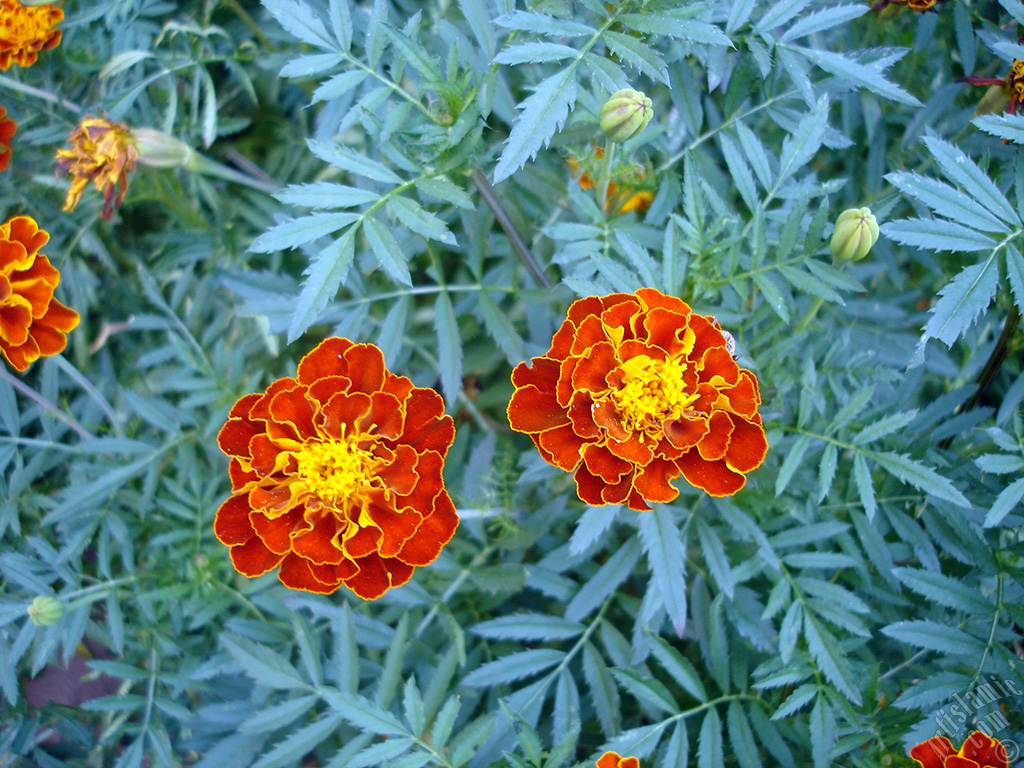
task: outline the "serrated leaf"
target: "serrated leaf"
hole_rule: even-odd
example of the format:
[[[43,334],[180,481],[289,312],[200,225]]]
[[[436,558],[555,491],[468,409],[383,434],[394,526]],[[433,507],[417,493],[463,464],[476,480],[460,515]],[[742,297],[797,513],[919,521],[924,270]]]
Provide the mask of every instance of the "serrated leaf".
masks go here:
[[[816,503],[820,504],[828,494],[832,486],[835,476],[837,466],[838,450],[834,443],[829,443],[825,446],[819,466],[818,478],[819,482],[818,493],[816,499]]]
[[[363,225],[364,231],[373,253],[386,273],[394,280],[405,285],[412,286],[412,281],[404,254],[391,232],[387,229],[375,218],[367,218]]]
[[[1007,275],[1014,298],[1018,309],[1023,311],[1024,305],[1024,258],[1019,250],[1011,243],[1006,247],[1006,267]]]
[[[548,641],[573,638],[583,633],[585,628],[582,624],[553,616],[531,613],[516,613],[481,622],[472,628],[473,633],[487,638],[529,641]]]
[[[943,574],[914,568],[900,567],[892,570],[902,584],[931,601],[955,610],[962,610],[971,614],[990,614],[996,607],[972,587]]]
[[[321,688],[321,695],[331,708],[347,721],[364,732],[391,737],[409,737],[413,736],[396,716],[362,696],[354,693],[347,693],[331,688]]]
[[[666,721],[658,723],[637,727],[622,732],[615,738],[607,742],[600,748],[601,752],[610,751],[642,759],[654,752],[666,727]]]
[[[349,225],[360,218],[359,214],[343,212],[341,213],[316,213],[296,219],[289,220],[275,226],[256,238],[249,247],[250,251],[257,253],[266,253],[293,248],[306,244]]]
[[[463,356],[458,324],[451,301],[446,291],[440,291],[435,303],[434,321],[438,339],[438,359],[442,388],[449,408],[453,408],[462,389],[462,376]]]
[[[338,98],[359,86],[370,73],[361,69],[351,69],[335,75],[321,83],[313,92],[311,103],[315,104]]]
[[[814,109],[802,118],[794,131],[785,138],[779,163],[779,171],[776,187],[806,165],[819,149],[824,139],[828,119],[829,99],[822,95],[817,101]]]
[[[780,496],[786,489],[795,472],[801,465],[803,457],[810,445],[810,439],[808,435],[800,435],[792,445],[785,457],[776,477],[775,490],[776,497]]]
[[[1024,495],[1024,478],[1020,478],[1002,490],[984,519],[983,526],[987,528],[999,525],[1003,520],[1020,502]]]
[[[882,232],[889,238],[901,244],[937,251],[970,252],[995,248],[996,243],[992,238],[960,224],[940,219],[929,219],[908,218],[882,224]]]
[[[497,17],[492,21],[496,25],[507,28],[530,32],[552,37],[572,37],[593,35],[596,31],[592,27],[573,21],[557,18],[541,12],[516,11]]]
[[[734,700],[729,705],[726,721],[731,751],[735,756],[741,768],[762,768],[762,763],[752,730],[740,702]]]
[[[407,752],[415,743],[414,739],[406,738],[391,738],[385,741],[375,743],[359,752],[345,761],[345,768],[367,768],[385,765],[387,761],[392,760]]]
[[[831,51],[793,46],[788,48],[798,53],[825,71],[855,85],[865,88],[887,99],[912,106],[921,106],[921,102],[901,87],[885,79],[878,66],[863,64],[841,54]]]
[[[699,701],[703,703],[708,701],[708,696],[700,677],[693,665],[664,639],[659,636],[651,634],[650,637],[652,654],[665,669],[674,680]]]
[[[887,174],[884,178],[906,194],[922,202],[938,214],[965,226],[984,232],[1006,232],[1010,230],[1005,223],[986,209],[983,205],[960,190],[938,180],[907,172]]]
[[[262,685],[281,689],[306,688],[307,684],[297,670],[279,654],[240,636],[227,634],[222,634],[220,640],[224,647],[236,660],[245,673]]]
[[[957,628],[944,625],[929,620],[899,621],[881,629],[884,634],[897,640],[918,647],[950,654],[961,654],[970,655],[975,658],[983,651],[985,645],[983,641]]]
[[[463,684],[472,687],[488,687],[517,680],[538,673],[559,663],[565,658],[565,652],[546,648],[538,648],[511,654],[500,659],[486,663],[469,673],[463,680]]]
[[[753,281],[761,291],[765,299],[776,314],[785,322],[789,323],[789,302],[779,287],[765,274],[761,272],[756,272],[751,275]]]
[[[664,35],[693,43],[734,48],[732,40],[715,25],[705,22],[692,19],[679,18],[663,13],[647,13],[643,14],[627,13],[618,16],[619,21],[627,28],[650,35]]]
[[[453,246],[457,245],[456,239],[442,220],[435,215],[428,212],[412,199],[396,194],[389,199],[388,204],[398,220],[409,229],[427,239],[436,241]]]
[[[621,509],[621,505],[605,505],[601,506],[591,506],[587,508],[577,523],[569,543],[569,550],[571,555],[578,555],[584,552],[613,524]]]
[[[702,554],[710,572],[721,590],[729,599],[733,599],[735,588],[735,579],[724,547],[715,530],[701,519],[697,517],[696,526]]]
[[[823,627],[819,626],[809,613],[804,615],[804,634],[808,648],[819,668],[833,685],[856,705],[860,705],[862,698],[852,671],[835,637]]]
[[[974,118],[971,122],[980,130],[998,138],[1007,140],[1016,144],[1024,144],[1024,115],[1004,113],[996,115],[985,115]]]
[[[923,140],[946,177],[963,188],[965,192],[976,200],[989,211],[1013,226],[1019,226],[1021,222],[1018,215],[995,184],[972,160],[953,144],[933,136],[926,136]]]
[[[867,6],[861,5],[842,5],[813,12],[801,18],[784,32],[780,40],[784,42],[790,41],[838,26],[858,18],[869,10]]]
[[[877,505],[870,470],[863,455],[858,453],[854,457],[854,479],[861,502],[869,522],[873,521],[877,509]]]
[[[568,58],[577,56],[580,52],[573,47],[557,43],[539,42],[529,42],[512,46],[505,49],[494,58],[494,63],[509,65],[516,65],[526,63],[543,63],[562,60]]]
[[[315,156],[335,167],[353,174],[377,181],[395,184],[401,183],[402,179],[381,163],[341,145],[316,139],[307,139],[307,146]]]
[[[327,209],[355,207],[377,201],[381,197],[377,192],[331,182],[321,182],[292,185],[274,194],[275,198],[284,203],[317,209]]]
[[[682,636],[686,625],[687,603],[685,570],[686,555],[679,531],[669,508],[656,504],[652,511],[639,516],[639,526],[640,538],[661,599],[677,635]]]
[[[830,756],[836,740],[835,718],[823,694],[819,694],[810,715],[811,750],[814,757],[814,768],[828,768],[832,763]]]
[[[668,714],[677,714],[680,710],[670,692],[658,681],[652,678],[646,678],[635,671],[630,669],[612,669],[611,673],[628,692],[638,699]]]
[[[668,81],[668,68],[664,59],[653,49],[636,38],[610,30],[606,30],[602,37],[609,49],[625,63],[630,65],[639,72],[667,85]]]
[[[323,22],[318,18],[309,5],[295,0],[262,0],[263,4],[285,30],[301,41],[322,49],[336,49],[336,46]]]
[[[852,438],[851,442],[856,445],[866,444],[897,431],[901,429],[916,417],[918,412],[916,409],[911,411],[898,412],[879,419],[863,429]]]
[[[584,584],[566,607],[564,617],[570,620],[581,620],[604,601],[631,573],[641,553],[641,545],[638,537],[632,537],[625,545],[618,547],[592,578]]]
[[[880,466],[891,474],[924,492],[961,506],[971,508],[971,503],[948,480],[929,468],[905,455],[888,452],[872,452],[867,454]]]
[[[403,32],[391,27],[385,27],[385,32],[402,55],[402,59],[410,65],[429,82],[442,82],[443,80],[436,63],[417,41]]]
[[[697,762],[698,768],[719,768],[725,764],[722,739],[722,726],[720,717],[716,708],[712,707],[708,711],[702,723],[698,740]]]
[[[536,154],[564,124],[570,110],[575,103],[577,91],[576,69],[579,62],[578,57],[570,66],[540,82],[532,94],[519,105],[521,112],[515,121],[495,169],[493,181],[495,185],[507,178],[533,158]]]
[[[288,341],[292,342],[304,333],[318,318],[329,301],[334,298],[354,259],[354,243],[358,226],[352,226],[343,235],[321,251],[306,270],[306,279],[296,301],[288,332]]]
[[[587,642],[584,647],[583,670],[585,679],[591,695],[591,699],[601,725],[602,732],[607,735],[617,731],[620,717],[619,698],[619,693],[608,668],[596,647],[593,643]]]

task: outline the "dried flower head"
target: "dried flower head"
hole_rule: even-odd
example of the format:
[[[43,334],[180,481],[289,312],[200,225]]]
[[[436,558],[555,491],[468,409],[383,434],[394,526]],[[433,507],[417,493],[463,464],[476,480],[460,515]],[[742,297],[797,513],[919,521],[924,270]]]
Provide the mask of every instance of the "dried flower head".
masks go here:
[[[232,493],[216,513],[215,534],[229,549],[235,569],[252,578],[279,566],[279,580],[290,588],[332,594],[342,583],[364,599],[373,599],[409,580],[415,567],[430,564],[453,535],[459,520],[442,478],[443,459],[454,438],[453,420],[444,414],[443,399],[433,390],[413,386],[410,379],[387,372],[380,349],[337,337],[326,339],[299,362],[296,377],[278,379],[263,392],[239,398],[218,436],[219,447],[229,456]]]
[[[66,346],[66,334],[78,325],[79,315],[52,297],[60,278],[59,272],[39,250],[49,241],[48,233],[39,229],[35,221],[27,216],[17,216],[0,225],[0,353],[16,370],[23,371],[39,357],[59,354]]]
[[[768,448],[758,409],[760,398],[756,376],[738,366],[731,353],[729,343],[714,318],[695,314],[684,301],[645,287],[635,293],[583,298],[573,303],[547,354],[518,365],[511,376],[515,390],[507,410],[512,429],[529,434],[545,461],[574,474],[580,499],[591,505],[624,503],[637,510],[651,509],[646,502],[670,502],[679,494],[670,483],[681,473],[687,481],[714,496],[733,495],[745,485],[745,474],[760,466]]]
[[[11,147],[11,141],[17,129],[17,123],[12,119],[6,117],[6,110],[0,106],[0,171],[6,170],[9,165],[12,156]]]
[[[49,50],[57,46],[61,39],[62,31],[53,28],[64,18],[63,10],[51,3],[41,5],[29,6],[22,5],[18,0],[0,0],[0,71],[7,71],[14,63],[25,68],[35,63],[40,51]]]
[[[624,164],[613,169],[612,180],[609,182],[604,205],[605,211],[614,208],[619,213],[627,213],[632,211],[643,212],[648,210],[654,198],[654,193],[647,180],[647,169],[641,165],[631,164]],[[595,188],[594,178],[600,174],[596,163],[604,156],[604,149],[599,146],[594,148],[593,158],[581,160],[571,156],[566,159],[573,176],[584,191]]]
[[[73,178],[64,203],[64,211],[73,211],[90,180],[103,193],[104,203],[101,218],[107,221],[111,218],[114,210],[122,204],[128,185],[128,175],[134,171],[138,158],[138,152],[130,129],[127,125],[88,115],[77,125],[68,138],[71,148],[56,151],[57,169]]]
[[[623,757],[612,751],[606,751],[596,762],[597,768],[640,768],[639,760],[635,757]]]
[[[967,737],[959,751],[954,749],[949,739],[943,736],[936,736],[911,748],[909,755],[923,768],[1009,768],[1009,759],[1007,751],[1001,742],[980,731],[975,731]]]

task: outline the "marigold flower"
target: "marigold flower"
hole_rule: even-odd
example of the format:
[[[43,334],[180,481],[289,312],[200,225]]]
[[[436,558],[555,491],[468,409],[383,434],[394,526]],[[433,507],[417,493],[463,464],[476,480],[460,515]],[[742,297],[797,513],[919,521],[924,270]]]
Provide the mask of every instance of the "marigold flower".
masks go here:
[[[11,147],[11,141],[17,129],[17,123],[12,119],[6,117],[6,109],[0,106],[0,171],[6,170],[9,165],[12,156]]]
[[[35,221],[27,216],[17,216],[0,225],[0,353],[17,371],[23,371],[38,358],[57,354],[66,348],[66,335],[79,323],[79,315],[52,297],[60,278],[59,272],[39,250],[49,241],[48,233],[39,229]]]
[[[983,114],[992,111],[1005,111],[1011,114],[1015,114],[1018,108],[1024,101],[1024,60],[1015,59],[1012,63],[1010,71],[1005,78],[993,78],[966,76],[956,78],[956,82],[964,82],[977,86],[998,86],[999,91],[993,94],[988,92],[979,106],[978,114]],[[993,110],[991,105],[999,105],[1001,109]]]
[[[583,298],[573,303],[548,352],[516,367],[511,377],[515,389],[507,410],[512,429],[529,434],[544,460],[574,474],[579,497],[589,505],[626,503],[631,509],[650,510],[646,502],[671,502],[679,493],[670,483],[681,473],[687,481],[714,496],[733,495],[745,485],[745,474],[760,466],[768,448],[758,409],[760,398],[757,380],[751,372],[739,368],[730,351],[730,344],[714,318],[693,313],[684,301],[644,287],[635,293]]]
[[[229,470],[233,492],[216,513],[215,535],[229,547],[233,565],[240,573],[254,578],[280,565],[279,578],[287,587],[325,594],[334,592],[343,583],[363,599],[373,599],[409,580],[415,567],[430,564],[453,535],[459,519],[442,480],[443,459],[454,438],[454,427],[439,395],[387,370],[379,348],[335,337],[326,339],[300,361],[296,376],[275,380],[264,393],[247,394],[236,402],[218,436],[218,445],[231,459]]]
[[[642,166],[636,165],[618,169],[614,174],[617,179],[609,182],[604,206],[605,210],[617,206],[615,210],[619,213],[627,213],[632,211],[643,212],[648,210],[654,198],[654,192],[645,186],[647,174]],[[603,157],[604,149],[599,146],[595,148],[593,161],[582,162],[571,156],[566,159],[573,176],[584,191],[596,187],[591,174],[599,175],[593,162]]]
[[[70,149],[58,150],[56,156],[58,169],[72,178],[63,209],[70,212],[74,209],[88,183],[92,181],[96,189],[103,192],[104,204],[100,217],[106,221],[111,218],[114,210],[122,204],[128,185],[128,175],[134,171],[138,158],[138,153],[131,130],[127,125],[88,115],[74,129],[66,140],[72,145]]]
[[[597,768],[640,768],[639,760],[635,757],[623,757],[612,751],[606,751],[596,762]]]
[[[946,736],[936,736],[911,748],[909,755],[923,768],[1009,768],[1009,759],[1007,751],[1000,741],[980,731],[974,731],[965,740],[959,751],[955,750]]]
[[[53,27],[64,18],[63,10],[51,3],[33,6],[25,6],[16,0],[0,0],[0,71],[7,71],[13,63],[26,68],[35,63],[40,51],[49,50],[57,46],[61,40],[62,32]]]

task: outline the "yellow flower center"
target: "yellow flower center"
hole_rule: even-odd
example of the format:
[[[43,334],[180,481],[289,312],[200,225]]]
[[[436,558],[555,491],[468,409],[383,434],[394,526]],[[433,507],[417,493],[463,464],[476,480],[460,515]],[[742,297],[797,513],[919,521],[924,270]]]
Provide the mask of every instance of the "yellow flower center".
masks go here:
[[[370,449],[360,446],[368,444],[368,435],[354,435],[335,440],[308,443],[294,453],[297,463],[297,475],[306,485],[310,493],[329,505],[338,506],[350,499],[354,499],[370,488],[374,479],[377,460]]]
[[[664,422],[681,417],[687,408],[698,399],[699,395],[687,391],[683,375],[687,368],[686,363],[680,360],[655,360],[642,354],[625,361],[619,368],[623,377],[623,385],[610,394],[618,408],[625,428],[634,432],[660,434]]]
[[[1018,99],[1024,98],[1024,60],[1014,60],[1011,67],[1010,74],[1008,78],[1008,84],[1012,91],[1016,93]]]

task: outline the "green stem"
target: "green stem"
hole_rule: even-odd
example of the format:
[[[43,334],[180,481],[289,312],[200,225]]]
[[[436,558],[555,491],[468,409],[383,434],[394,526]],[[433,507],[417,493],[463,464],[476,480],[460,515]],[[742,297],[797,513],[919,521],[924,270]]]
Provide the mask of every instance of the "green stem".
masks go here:
[[[607,218],[609,214],[610,207],[608,199],[608,191],[610,183],[612,167],[613,166],[616,144],[610,140],[607,140],[603,157],[598,188],[598,204]]]

